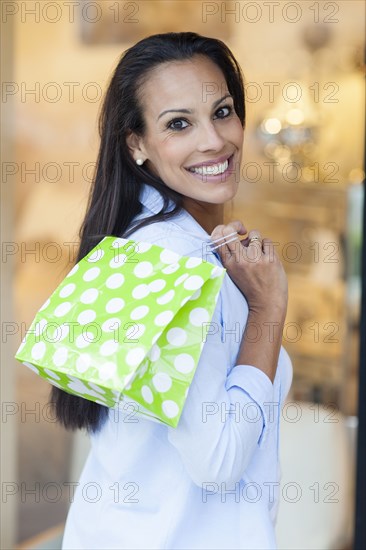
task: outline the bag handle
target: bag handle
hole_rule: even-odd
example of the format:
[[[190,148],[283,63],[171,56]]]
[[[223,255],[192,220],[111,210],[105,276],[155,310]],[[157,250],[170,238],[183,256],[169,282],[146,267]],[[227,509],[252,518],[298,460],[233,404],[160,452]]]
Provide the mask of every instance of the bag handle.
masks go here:
[[[225,236],[213,240],[213,241],[206,243],[205,244],[210,247],[210,251],[212,252],[216,250],[220,247],[230,242],[231,242],[235,241],[237,236],[237,232],[233,232]],[[200,247],[189,252],[189,254],[200,251],[202,247]],[[226,241],[226,239],[230,237],[234,237],[232,238]],[[224,241],[222,242],[220,244],[220,241]]]

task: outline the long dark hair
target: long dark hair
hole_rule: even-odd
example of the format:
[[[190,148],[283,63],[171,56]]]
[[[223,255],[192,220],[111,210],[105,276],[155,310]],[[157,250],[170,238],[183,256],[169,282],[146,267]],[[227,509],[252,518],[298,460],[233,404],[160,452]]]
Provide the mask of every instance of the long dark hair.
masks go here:
[[[99,118],[99,132],[101,140],[93,182],[90,192],[85,218],[79,231],[80,243],[75,264],[79,261],[106,235],[125,237],[135,229],[162,220],[166,220],[178,214],[182,208],[182,195],[166,186],[162,180],[135,163],[126,143],[126,138],[130,130],[140,136],[144,136],[145,124],[138,93],[151,70],[162,63],[189,59],[196,55],[204,55],[213,61],[221,70],[226,80],[228,89],[233,97],[235,110],[244,128],[245,118],[244,84],[240,67],[229,48],[220,40],[202,36],[192,32],[156,34],[145,38],[123,53],[112,76],[104,99]],[[104,406],[74,395],[53,386],[50,398],[57,420],[68,429],[85,429],[90,432],[98,431],[108,416],[108,408]],[[139,200],[140,190],[143,183],[147,183],[159,191],[164,200],[163,208],[159,213],[144,219],[137,224],[132,224],[133,218],[142,211],[142,206]],[[170,198],[175,202],[175,208],[167,213]]]

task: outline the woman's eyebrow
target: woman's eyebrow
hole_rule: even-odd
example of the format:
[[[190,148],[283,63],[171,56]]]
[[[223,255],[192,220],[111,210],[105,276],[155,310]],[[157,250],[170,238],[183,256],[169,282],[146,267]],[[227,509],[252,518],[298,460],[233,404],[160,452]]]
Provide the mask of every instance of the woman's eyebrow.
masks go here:
[[[181,108],[177,108],[179,109],[170,109],[162,111],[157,118],[158,121],[164,114],[166,114],[172,112],[176,112],[188,114],[192,114],[194,111],[187,109]],[[227,94],[221,98],[217,100],[213,103],[213,108],[220,104],[223,100],[228,98],[228,96],[232,98],[231,94]]]

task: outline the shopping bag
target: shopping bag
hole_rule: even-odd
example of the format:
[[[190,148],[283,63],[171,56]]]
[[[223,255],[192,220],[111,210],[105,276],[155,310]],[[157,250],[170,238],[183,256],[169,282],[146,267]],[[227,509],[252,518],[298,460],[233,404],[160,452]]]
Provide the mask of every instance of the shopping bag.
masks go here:
[[[16,358],[52,384],[70,393],[109,407],[121,408],[121,403],[135,403],[136,412],[173,427],[177,426],[205,341],[226,270],[200,258],[179,255],[170,250],[151,243],[107,236],[80,261],[75,265],[37,313],[16,354]]]

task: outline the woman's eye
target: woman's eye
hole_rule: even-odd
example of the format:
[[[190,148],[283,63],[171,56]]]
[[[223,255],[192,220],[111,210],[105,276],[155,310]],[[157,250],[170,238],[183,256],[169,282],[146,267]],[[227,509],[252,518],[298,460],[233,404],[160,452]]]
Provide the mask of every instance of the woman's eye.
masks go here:
[[[170,122],[169,122],[167,126],[169,129],[176,130],[181,130],[187,127],[188,125],[187,121],[183,119],[175,119]]]
[[[230,115],[232,111],[232,107],[230,106],[224,106],[222,107],[216,111],[216,114],[218,118],[224,118]]]
[[[175,131],[179,131],[183,130],[189,126],[189,124],[187,120],[181,118],[177,118],[170,121],[167,125],[167,129]],[[215,118],[222,119],[228,117],[232,113],[233,109],[230,105],[224,105],[217,110],[215,114]]]

